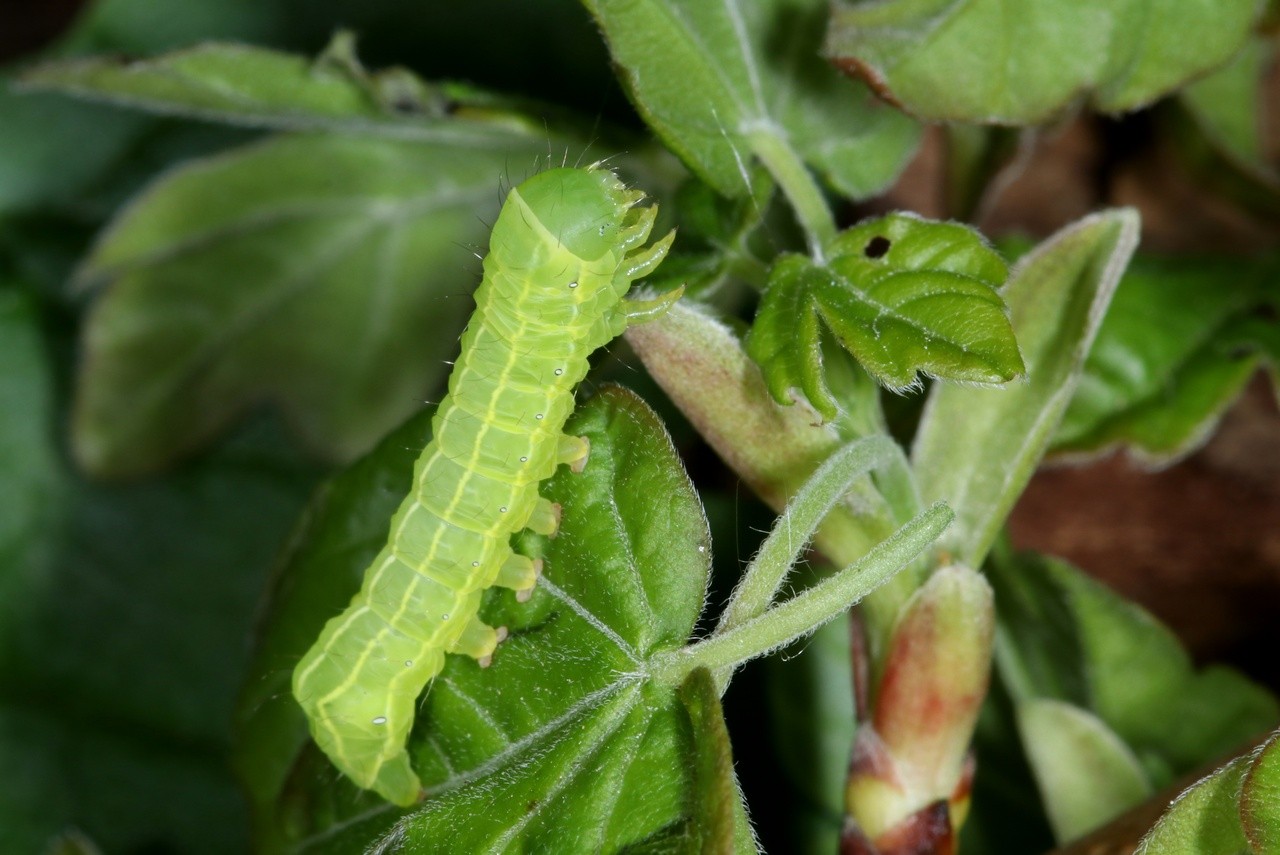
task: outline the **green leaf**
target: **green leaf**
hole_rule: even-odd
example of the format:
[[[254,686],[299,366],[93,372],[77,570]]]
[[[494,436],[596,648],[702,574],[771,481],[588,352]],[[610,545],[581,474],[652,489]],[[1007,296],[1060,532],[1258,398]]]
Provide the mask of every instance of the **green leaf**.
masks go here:
[[[1003,295],[1012,313],[1012,325],[1026,365],[1027,383],[1001,389],[983,389],[938,384],[930,393],[911,455],[923,497],[944,500],[957,511],[957,522],[943,543],[959,561],[979,567],[1013,504],[1041,458],[1077,384],[1086,354],[1139,235],[1137,213],[1123,209],[1092,215],[1058,233],[1022,259],[1012,273]]]
[[[1280,851],[1280,733],[1275,733],[1249,759],[1249,767],[1242,782],[1240,801],[1240,812],[1243,829],[1255,855],[1277,855]]]
[[[536,157],[523,142],[505,150],[464,150],[426,145],[316,135],[278,138],[185,167],[164,177],[117,217],[80,271],[82,280],[109,280],[86,327],[73,426],[74,452],[85,467],[96,473],[125,474],[153,469],[207,439],[248,405],[274,399],[310,445],[334,459],[351,459],[415,409],[440,374],[441,362],[452,354],[477,276],[464,246],[480,242],[498,201],[497,178],[509,170],[512,158]]]
[[[1020,735],[1044,802],[1056,839],[1061,843],[1075,840],[1144,800],[1153,791],[1142,766],[1125,743],[1096,716],[1083,709],[1061,701],[1036,699],[1018,704],[1017,716]]]
[[[1261,289],[1277,278],[1276,263],[1234,259],[1159,259],[1139,257],[1123,278],[1088,357],[1077,390],[1054,438],[1053,453],[1101,453],[1122,444],[1142,459],[1161,463],[1189,452],[1206,439],[1219,416],[1237,396],[1258,365],[1256,350],[1241,340],[1240,331],[1258,304]]]
[[[786,255],[776,264],[746,345],[749,353],[762,366],[775,400],[786,405],[791,387],[801,388],[812,405],[828,419],[837,417],[837,404],[823,379],[822,326],[829,330],[876,380],[899,391],[918,384],[917,373],[945,379],[986,383],[1006,382],[1023,373],[1023,364],[999,289],[1008,271],[1003,261],[975,231],[956,223],[929,222],[911,215],[894,214],[849,228],[829,247],[827,263],[819,265],[801,256]]]
[[[749,827],[738,822],[743,803],[734,774],[732,751],[716,684],[710,672],[705,669],[695,669],[680,687],[678,695],[686,710],[695,736],[693,745],[692,794],[693,837],[697,851],[709,855],[728,854],[737,851],[757,852]]]
[[[583,0],[602,29],[634,103],[650,125],[694,172],[726,196],[750,195],[756,182],[750,171],[751,154],[768,156],[771,149],[778,159],[809,164],[845,195],[864,198],[887,186],[903,167],[918,141],[918,126],[895,112],[875,105],[867,90],[844,81],[816,55],[827,15],[825,0],[788,0],[772,3],[681,0]]]
[[[1066,4],[1050,0],[1028,0],[1013,15],[1001,0],[887,0],[879,3],[839,4],[833,12],[825,52],[837,64],[913,114],[927,120],[1015,124],[1033,124],[1047,121],[1082,99],[1102,112],[1119,112],[1139,108],[1228,60],[1247,39],[1260,7],[1254,0],[1080,0]]]
[[[284,130],[326,130],[481,148],[508,148],[513,137],[544,134],[543,125],[527,126],[513,113],[502,123],[491,122],[480,107],[490,100],[463,86],[428,84],[406,69],[398,67],[375,73],[367,72],[356,59],[352,34],[340,32],[318,60],[265,48],[229,43],[207,43],[146,60],[129,61],[109,56],[51,62],[29,70],[20,78],[24,87],[54,91],[160,113]]]
[[[234,688],[241,679],[243,639],[249,628],[257,592],[279,542],[313,478],[264,436],[248,436],[166,479],[113,488],[82,483],[67,468],[57,448],[58,424],[54,384],[39,326],[49,322],[6,286],[0,295],[0,465],[0,497],[7,509],[0,524],[0,750],[0,852],[39,852],[51,836],[75,825],[109,852],[138,851],[149,846],[202,855],[239,851],[248,843],[243,803],[223,759]]]
[[[1180,795],[1142,841],[1134,855],[1253,855],[1241,828],[1238,801],[1242,781],[1247,769],[1247,758],[1239,758],[1198,782]]]
[[[1123,740],[1141,762],[1156,788],[1217,758],[1272,726],[1280,711],[1274,696],[1230,669],[1214,666],[1197,671],[1174,635],[1143,609],[1125,600],[1065,562],[1028,553],[1013,558],[1001,555],[988,563],[987,574],[996,590],[1000,629],[996,660],[1004,680],[1017,702],[1046,698],[1067,702],[1092,713]]]

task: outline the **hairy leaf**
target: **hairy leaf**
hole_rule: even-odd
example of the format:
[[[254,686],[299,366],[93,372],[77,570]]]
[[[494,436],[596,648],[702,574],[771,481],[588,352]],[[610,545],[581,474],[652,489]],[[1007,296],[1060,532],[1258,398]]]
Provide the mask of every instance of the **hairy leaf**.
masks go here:
[[[1198,782],[1178,796],[1158,822],[1143,839],[1134,855],[1241,855],[1252,851],[1242,831],[1238,809],[1238,800],[1242,781],[1247,769],[1247,758],[1239,758]]]
[[[278,138],[185,167],[162,178],[115,218],[82,269],[82,282],[108,281],[86,327],[73,425],[74,452],[91,472],[121,474],[153,469],[208,438],[248,405],[274,399],[311,445],[333,458],[349,460],[418,407],[453,350],[478,272],[465,247],[484,238],[485,224],[499,202],[498,177],[511,168],[513,157],[533,165],[539,145],[526,141],[504,150],[472,150],[388,141],[316,135]]]
[[[785,256],[773,267],[769,285],[746,343],[749,354],[762,366],[775,401],[790,404],[789,390],[796,386],[826,418],[834,418],[839,410],[824,380],[821,342],[823,329],[829,330],[875,379],[892,389],[904,389],[918,383],[918,373],[945,379],[987,383],[1008,382],[1025,370],[999,289],[1008,271],[1003,261],[975,231],[958,224],[925,221],[911,215],[895,214],[849,228],[829,248],[827,261],[821,265],[801,256]]]
[[[1240,804],[1240,813],[1244,832],[1256,855],[1277,855],[1280,851],[1280,733],[1274,733],[1249,759],[1249,768],[1242,782]]]
[[[600,25],[635,104],[650,125],[690,168],[725,196],[749,195],[757,181],[751,173],[752,154],[775,146],[808,163],[844,194],[862,198],[887,186],[903,167],[918,141],[918,127],[898,113],[875,105],[867,90],[844,81],[817,56],[827,10],[825,0],[784,0],[770,4],[737,0],[583,0]]]
[[[957,511],[957,522],[944,542],[959,560],[978,567],[1042,456],[1078,382],[1083,362],[1114,290],[1138,239],[1137,213],[1123,209],[1095,214],[1057,233],[1018,263],[1003,294],[1012,311],[1012,325],[1026,365],[1027,382],[1007,389],[983,389],[940,384],[932,390],[914,442],[912,456],[922,495],[928,500],[943,499]]]
[[[888,0],[879,3],[839,4],[833,12],[825,50],[828,56],[851,75],[867,80],[880,93],[925,120],[1020,124],[1042,123],[1083,99],[1104,113],[1137,109],[1229,59],[1247,39],[1260,8],[1256,0],[1079,0],[1065,4],[1054,0],[1024,0],[1015,13],[1001,0]]]

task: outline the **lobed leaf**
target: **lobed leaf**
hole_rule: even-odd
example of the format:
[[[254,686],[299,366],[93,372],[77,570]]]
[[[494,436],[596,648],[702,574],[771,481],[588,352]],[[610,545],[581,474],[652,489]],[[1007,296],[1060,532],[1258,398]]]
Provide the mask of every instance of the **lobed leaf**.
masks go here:
[[[73,450],[84,467],[98,474],[129,474],[154,469],[208,438],[249,405],[273,399],[313,447],[339,461],[357,455],[415,409],[439,376],[471,303],[466,297],[478,278],[464,246],[480,242],[499,200],[496,181],[516,157],[534,163],[540,145],[524,139],[504,149],[474,150],[380,140],[317,135],[275,138],[182,168],[162,178],[115,218],[79,273],[83,282],[107,281],[85,329],[72,429]]]
[[[799,256],[785,256],[776,264],[746,345],[749,353],[762,366],[775,401],[789,403],[788,391],[799,387],[816,409],[829,419],[837,416],[837,405],[823,377],[822,330],[827,328],[876,380],[894,390],[916,385],[918,373],[945,379],[987,383],[1007,382],[1023,373],[1023,363],[998,289],[1008,272],[1003,260],[973,230],[958,224],[925,221],[911,215],[895,214],[848,229],[829,247],[826,262],[819,264]]]
[[[752,154],[774,145],[809,164],[845,195],[862,198],[883,189],[897,176],[917,144],[919,128],[900,114],[876,105],[865,88],[845,82],[816,55],[827,15],[824,0],[784,0],[768,4],[739,0],[583,0],[603,32],[634,103],[649,124],[695,173],[725,196],[750,196],[759,180],[751,171]]]
[[[1138,109],[1228,60],[1248,38],[1261,6],[1254,0],[1081,0],[1065,4],[1051,0],[1026,0],[1014,15],[1002,0],[888,0],[876,3],[841,3],[834,9],[825,54],[851,75],[868,81],[877,92],[924,120],[1033,125],[1050,120],[1082,99],[1103,113]]]

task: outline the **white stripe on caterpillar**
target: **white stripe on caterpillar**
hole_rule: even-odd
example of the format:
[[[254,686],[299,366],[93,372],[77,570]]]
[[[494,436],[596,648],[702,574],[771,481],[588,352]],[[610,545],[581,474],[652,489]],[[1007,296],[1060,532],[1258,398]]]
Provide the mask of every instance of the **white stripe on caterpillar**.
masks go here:
[[[627,190],[608,169],[594,168],[549,170],[512,189],[494,226],[475,313],[462,337],[462,350],[432,423],[433,437],[416,463],[412,490],[392,519],[388,542],[365,573],[361,589],[344,612],[329,621],[293,673],[293,694],[305,711],[316,743],[346,775],[398,805],[413,804],[422,789],[405,749],[418,696],[443,667],[445,653],[465,654],[486,663],[506,631],[485,626],[476,615],[483,591],[496,585],[528,594],[535,585],[542,563],[512,551],[509,537],[524,528],[552,535],[559,524],[559,509],[538,494],[538,487],[563,462],[581,472],[589,451],[586,440],[562,433],[573,406],[573,388],[585,377],[590,354],[622,333],[629,321],[651,318],[680,296],[678,291],[645,303],[623,300],[632,282],[650,273],[666,255],[673,233],[645,248],[657,207],[636,208],[644,193]]]

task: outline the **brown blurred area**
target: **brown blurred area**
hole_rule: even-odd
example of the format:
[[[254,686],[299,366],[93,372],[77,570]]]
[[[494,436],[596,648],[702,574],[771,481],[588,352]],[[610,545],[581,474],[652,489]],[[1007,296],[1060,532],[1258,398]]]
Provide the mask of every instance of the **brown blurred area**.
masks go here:
[[[0,0],[0,63],[5,63],[40,49],[56,38],[71,22],[81,7],[85,4],[85,0]]]
[[[1013,544],[1065,557],[1169,624],[1200,662],[1225,661],[1280,689],[1280,665],[1270,653],[1280,647],[1280,414],[1270,382],[1260,373],[1203,448],[1161,471],[1149,471],[1120,453],[1081,465],[1048,465],[1037,474],[1010,518]],[[1132,204],[1144,218],[1141,251],[1163,253],[1251,253],[1280,247],[1280,220],[1265,220],[1204,189],[1158,132],[1158,115],[1141,114],[1118,121],[1083,115],[1023,138],[1009,165],[977,209],[976,223],[990,236],[1019,232],[1039,240],[1077,218],[1103,207]],[[933,128],[920,154],[886,199],[875,202],[875,209],[909,208],[934,217],[958,216],[945,207],[946,139],[942,131]],[[1280,164],[1280,137],[1272,115],[1268,138],[1272,162]],[[1280,104],[1280,73],[1272,73],[1270,104]]]

